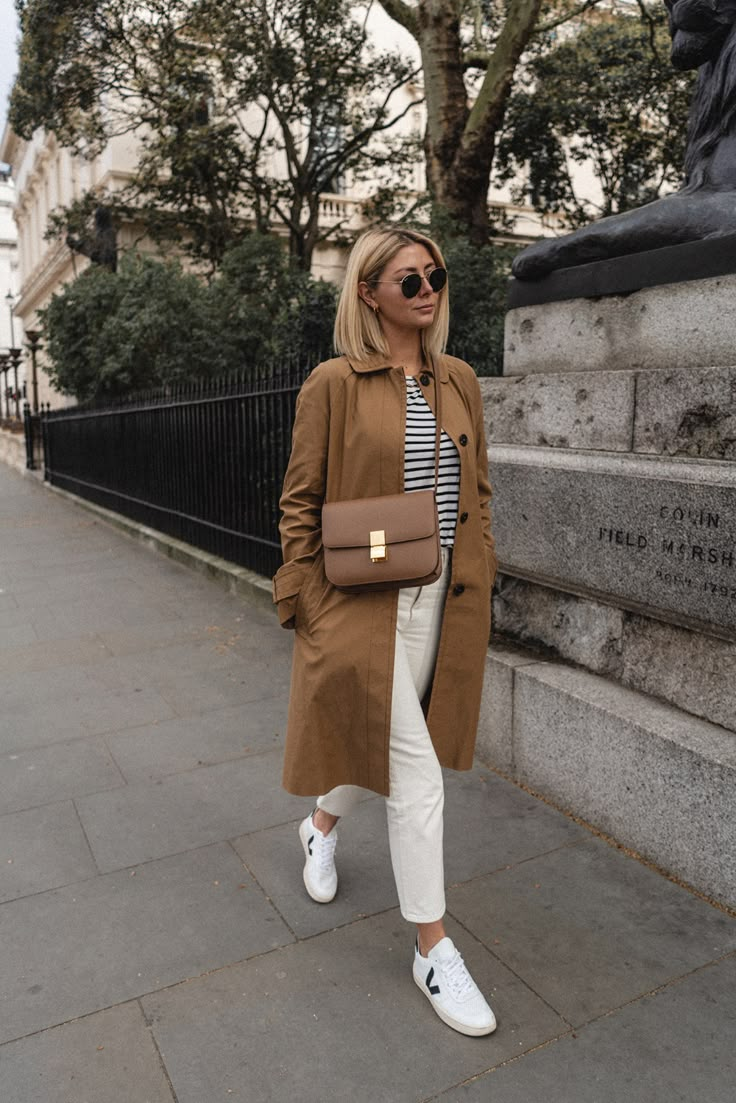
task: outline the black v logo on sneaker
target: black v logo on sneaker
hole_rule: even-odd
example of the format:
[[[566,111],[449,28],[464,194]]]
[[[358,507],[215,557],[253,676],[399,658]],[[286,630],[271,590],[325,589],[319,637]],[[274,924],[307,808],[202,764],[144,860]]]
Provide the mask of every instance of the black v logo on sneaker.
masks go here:
[[[440,990],[439,985],[432,985],[431,983],[434,976],[434,968],[432,967],[427,975],[425,983],[431,995],[432,994],[439,994]]]
[[[312,855],[312,843],[314,839],[314,835],[313,835],[309,838],[308,843],[308,852],[311,857]]]

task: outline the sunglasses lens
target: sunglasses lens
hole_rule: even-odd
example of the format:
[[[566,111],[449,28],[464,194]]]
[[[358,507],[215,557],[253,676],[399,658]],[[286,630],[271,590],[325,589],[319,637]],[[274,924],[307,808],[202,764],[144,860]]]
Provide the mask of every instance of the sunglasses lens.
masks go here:
[[[401,282],[401,287],[403,295],[407,298],[412,298],[417,295],[421,287],[422,277],[416,273],[412,273],[403,278]]]
[[[438,267],[433,270],[429,275],[428,279],[431,287],[434,292],[438,292],[443,289],[447,281],[447,273],[444,268]]]

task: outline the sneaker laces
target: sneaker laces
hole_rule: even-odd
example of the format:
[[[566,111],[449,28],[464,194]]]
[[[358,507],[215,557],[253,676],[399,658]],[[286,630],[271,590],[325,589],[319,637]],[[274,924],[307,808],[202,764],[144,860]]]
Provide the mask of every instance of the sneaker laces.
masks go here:
[[[456,950],[454,956],[447,961],[441,961],[443,974],[454,998],[463,999],[475,994],[477,987],[470,974],[459,951]]]
[[[338,837],[333,829],[328,836],[324,836],[318,829],[315,829],[315,856],[319,872],[326,875],[331,874],[334,861],[334,854]]]

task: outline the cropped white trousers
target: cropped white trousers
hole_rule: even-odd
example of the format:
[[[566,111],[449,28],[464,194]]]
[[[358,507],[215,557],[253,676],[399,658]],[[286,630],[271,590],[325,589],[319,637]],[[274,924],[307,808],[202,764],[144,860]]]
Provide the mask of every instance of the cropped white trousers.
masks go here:
[[[389,795],[386,800],[390,852],[401,912],[404,918],[415,923],[427,923],[441,919],[445,912],[443,847],[443,776],[426,724],[420,703],[431,683],[437,654],[445,599],[450,575],[450,549],[442,549],[443,569],[441,577],[431,585],[399,590],[389,753]],[[317,806],[333,816],[344,817],[366,794],[366,789],[345,784],[318,798]]]

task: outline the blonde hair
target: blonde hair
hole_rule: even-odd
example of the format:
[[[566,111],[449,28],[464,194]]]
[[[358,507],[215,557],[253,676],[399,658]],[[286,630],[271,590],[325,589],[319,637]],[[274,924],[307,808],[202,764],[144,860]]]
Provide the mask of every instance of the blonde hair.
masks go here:
[[[443,256],[437,244],[424,234],[401,227],[388,227],[366,231],[356,241],[349,256],[343,285],[338,304],[334,330],[334,344],[338,352],[352,359],[364,360],[376,354],[389,357],[389,350],[378,317],[357,292],[360,282],[371,284],[377,282],[386,266],[400,250],[407,245],[418,244],[426,247],[437,267],[445,267]],[[449,302],[447,287],[439,297],[437,309],[431,325],[422,331],[422,347],[430,357],[444,352],[449,328]]]

